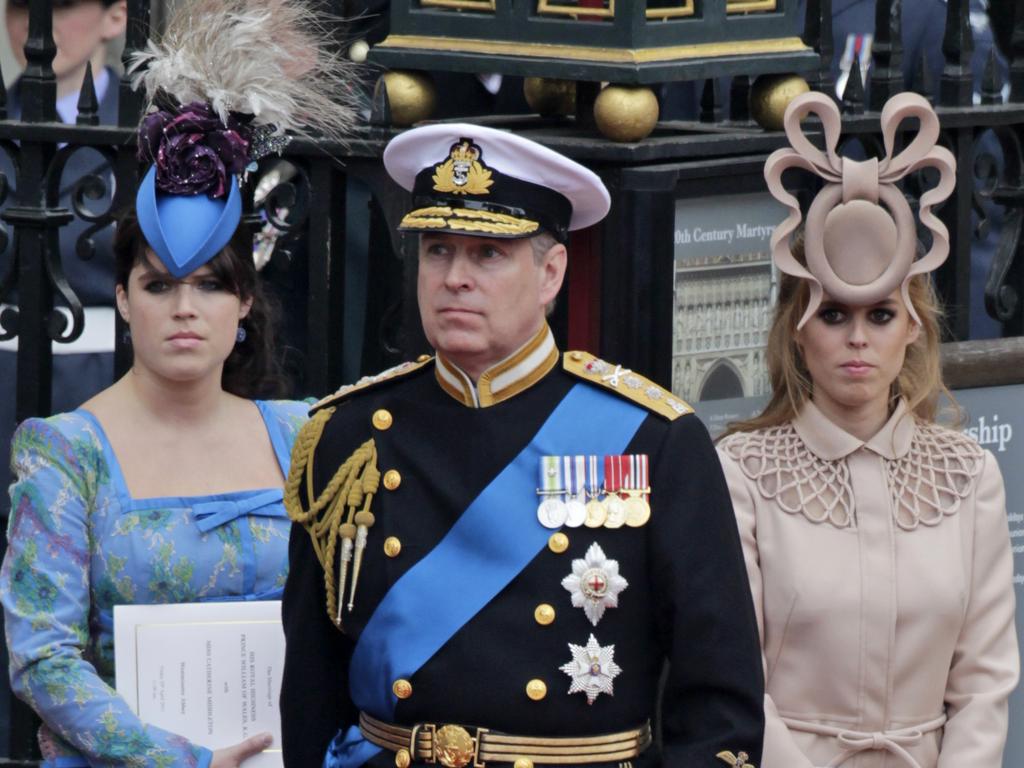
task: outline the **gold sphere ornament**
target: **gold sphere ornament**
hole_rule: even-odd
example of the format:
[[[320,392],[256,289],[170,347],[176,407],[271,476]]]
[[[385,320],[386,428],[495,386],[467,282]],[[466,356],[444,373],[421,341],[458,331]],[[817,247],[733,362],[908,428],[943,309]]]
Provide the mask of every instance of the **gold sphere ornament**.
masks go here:
[[[601,91],[594,104],[594,115],[598,129],[606,137],[617,142],[633,142],[640,141],[651,133],[657,123],[659,115],[659,107],[655,94],[650,88],[609,85]]]
[[[536,77],[526,77],[524,81],[524,96],[531,109],[545,117],[574,114],[576,109],[576,81]]]
[[[749,98],[750,114],[757,123],[767,130],[781,130],[786,109],[791,101],[800,95],[810,90],[808,83],[800,76],[791,74],[767,75],[757,78],[751,89]]]
[[[386,87],[392,123],[397,126],[405,127],[429,118],[435,108],[436,92],[432,81],[426,74],[418,72],[395,70],[384,74],[377,81],[376,88]]]

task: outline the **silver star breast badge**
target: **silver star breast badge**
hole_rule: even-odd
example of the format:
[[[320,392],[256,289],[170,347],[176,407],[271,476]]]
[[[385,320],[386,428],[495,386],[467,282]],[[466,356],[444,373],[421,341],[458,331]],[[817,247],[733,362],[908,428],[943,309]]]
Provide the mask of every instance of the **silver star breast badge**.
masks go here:
[[[571,593],[572,606],[583,608],[588,619],[596,627],[608,607],[618,607],[618,595],[629,586],[627,580],[619,575],[619,566],[616,560],[608,559],[599,545],[595,542],[588,549],[583,559],[575,559],[572,564],[573,573],[561,580],[562,586]]]
[[[573,657],[571,661],[561,666],[560,670],[567,674],[572,680],[568,694],[583,692],[587,695],[588,704],[592,705],[600,693],[613,694],[613,680],[622,670],[614,661],[614,644],[602,648],[592,633],[586,646],[580,646],[570,643],[568,645]]]

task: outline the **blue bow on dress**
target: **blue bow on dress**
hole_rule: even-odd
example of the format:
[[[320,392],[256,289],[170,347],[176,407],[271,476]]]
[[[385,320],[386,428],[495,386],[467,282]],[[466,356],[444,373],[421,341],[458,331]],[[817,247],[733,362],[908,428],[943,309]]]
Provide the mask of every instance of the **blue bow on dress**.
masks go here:
[[[283,506],[283,491],[279,489],[271,489],[237,501],[221,500],[196,503],[192,509],[192,515],[200,532],[206,533],[239,517],[253,515],[268,517],[285,518],[287,514]]]

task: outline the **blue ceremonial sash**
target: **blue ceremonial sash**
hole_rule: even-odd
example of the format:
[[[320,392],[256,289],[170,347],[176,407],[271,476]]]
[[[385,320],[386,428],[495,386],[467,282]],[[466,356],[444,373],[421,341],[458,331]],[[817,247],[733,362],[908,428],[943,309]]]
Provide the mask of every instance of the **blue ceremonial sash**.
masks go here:
[[[497,476],[466,509],[439,544],[409,570],[388,591],[369,620],[356,645],[350,664],[349,682],[352,701],[361,711],[392,722],[397,699],[391,691],[395,679],[410,678],[447,642],[517,576],[546,545],[552,532],[537,521],[536,474],[542,455],[622,454],[648,413],[642,407],[589,385],[577,383],[557,406],[527,446]],[[358,768],[382,749],[364,739],[357,725],[335,738],[326,754],[322,768]]]

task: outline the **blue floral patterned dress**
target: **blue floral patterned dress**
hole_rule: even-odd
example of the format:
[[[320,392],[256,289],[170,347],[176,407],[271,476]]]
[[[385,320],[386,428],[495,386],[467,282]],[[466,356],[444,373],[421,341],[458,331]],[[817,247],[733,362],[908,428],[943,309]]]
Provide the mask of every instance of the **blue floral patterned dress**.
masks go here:
[[[141,722],[114,690],[113,605],[279,598],[285,581],[289,528],[280,487],[197,497],[132,499],[115,456],[97,419],[81,409],[45,419],[29,419],[19,427],[12,444],[12,468],[18,480],[11,486],[12,508],[8,548],[0,574],[0,596],[5,614],[12,689],[40,715],[44,723],[40,738],[51,766],[142,766],[207,768],[212,752],[177,736]],[[306,402],[256,400],[283,474],[287,475],[292,443],[307,414]]]

